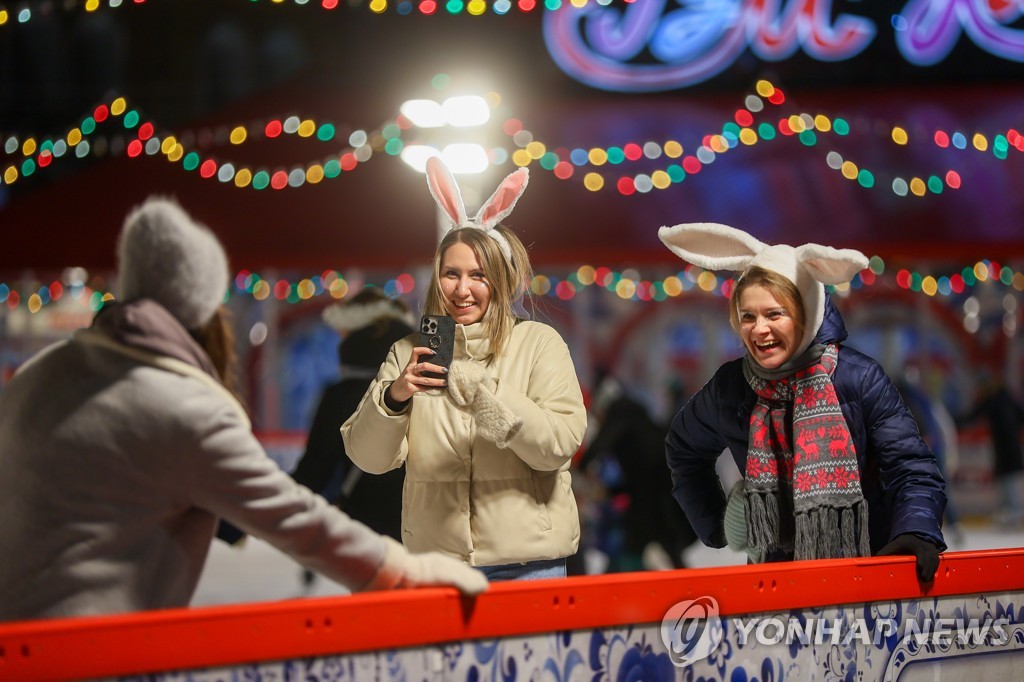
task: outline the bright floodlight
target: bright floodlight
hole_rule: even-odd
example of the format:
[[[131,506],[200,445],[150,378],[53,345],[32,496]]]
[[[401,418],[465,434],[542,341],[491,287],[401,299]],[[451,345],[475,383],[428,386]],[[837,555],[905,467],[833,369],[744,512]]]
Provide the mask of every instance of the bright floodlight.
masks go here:
[[[483,97],[475,96],[458,96],[446,99],[441,106],[448,125],[455,127],[465,127],[482,125],[488,122],[490,115],[490,109]]]
[[[415,99],[404,102],[400,108],[400,112],[416,126],[422,128],[440,127],[446,125],[445,114],[440,104],[435,101],[427,99]]]
[[[458,143],[446,146],[440,153],[436,148],[425,145],[411,145],[404,147],[400,154],[400,158],[414,170],[421,173],[425,172],[426,162],[431,157],[440,156],[446,165],[452,173],[461,175],[482,173],[488,168],[489,164],[487,153],[482,146],[475,144]]]
[[[484,172],[488,168],[489,162],[487,153],[481,145],[468,143],[455,143],[447,146],[443,149],[441,157],[453,174],[476,174]]]
[[[440,156],[439,152],[435,147],[424,145],[408,145],[403,148],[400,153],[400,158],[408,165],[416,171],[424,174],[427,160],[431,157]]]

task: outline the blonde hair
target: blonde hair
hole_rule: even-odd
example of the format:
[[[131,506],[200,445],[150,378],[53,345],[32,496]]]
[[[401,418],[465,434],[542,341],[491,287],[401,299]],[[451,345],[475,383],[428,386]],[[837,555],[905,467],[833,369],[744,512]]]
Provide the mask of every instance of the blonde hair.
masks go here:
[[[729,314],[730,325],[736,333],[740,335],[739,304],[742,293],[751,286],[759,286],[770,292],[774,298],[784,305],[796,324],[797,330],[797,338],[802,338],[806,323],[806,319],[802,296],[796,286],[791,280],[777,272],[757,266],[750,266],[737,280],[730,297]]]
[[[515,234],[501,225],[493,227],[508,241],[511,252],[511,264],[505,257],[497,241],[479,228],[459,228],[450,230],[440,242],[435,254],[433,271],[427,293],[424,309],[425,314],[440,315],[448,314],[440,284],[440,270],[445,253],[453,244],[462,243],[470,247],[479,260],[490,288],[491,298],[482,321],[485,333],[489,340],[491,355],[495,357],[499,356],[516,322],[516,316],[513,305],[525,292],[532,278],[532,272],[526,248]]]

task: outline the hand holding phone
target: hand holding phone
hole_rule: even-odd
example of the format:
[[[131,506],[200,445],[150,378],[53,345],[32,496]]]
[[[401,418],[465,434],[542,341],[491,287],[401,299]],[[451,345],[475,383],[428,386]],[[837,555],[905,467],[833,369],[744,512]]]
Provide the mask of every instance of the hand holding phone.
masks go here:
[[[435,355],[423,358],[432,364],[447,368],[451,365],[454,349],[455,320],[451,317],[442,315],[425,315],[421,317],[419,330],[420,334],[418,346],[429,348]],[[443,373],[423,371],[422,376],[434,378],[446,378]]]
[[[447,371],[451,364],[454,351],[454,335],[455,323],[453,318],[445,316],[426,315],[421,319],[418,342],[400,376],[388,387],[385,399],[394,404],[404,403],[416,395],[439,395],[441,390],[447,386]]]

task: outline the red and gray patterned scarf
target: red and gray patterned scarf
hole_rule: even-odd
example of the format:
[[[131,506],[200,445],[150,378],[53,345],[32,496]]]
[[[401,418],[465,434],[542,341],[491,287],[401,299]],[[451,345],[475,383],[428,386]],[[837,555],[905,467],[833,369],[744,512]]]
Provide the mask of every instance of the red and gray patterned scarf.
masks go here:
[[[745,363],[751,371],[745,372],[748,382],[759,398],[751,415],[745,478],[745,502],[747,521],[748,544],[765,552],[780,550],[793,553],[795,559],[841,558],[870,555],[867,508],[862,492],[856,451],[831,378],[837,362],[838,350],[835,344],[824,346],[819,359],[783,378],[773,380],[758,376],[754,361]]]

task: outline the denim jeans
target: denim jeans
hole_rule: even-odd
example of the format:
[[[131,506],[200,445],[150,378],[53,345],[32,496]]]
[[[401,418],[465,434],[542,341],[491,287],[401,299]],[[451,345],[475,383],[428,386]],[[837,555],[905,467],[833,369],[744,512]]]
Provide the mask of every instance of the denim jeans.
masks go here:
[[[550,560],[543,560],[511,564],[476,567],[491,581],[526,580],[532,580],[554,578],[564,578],[567,574],[565,558]]]

